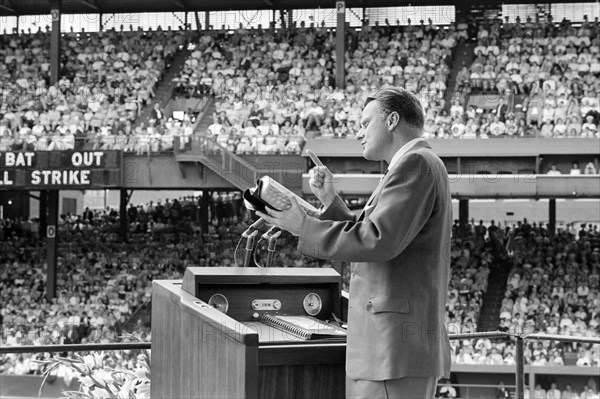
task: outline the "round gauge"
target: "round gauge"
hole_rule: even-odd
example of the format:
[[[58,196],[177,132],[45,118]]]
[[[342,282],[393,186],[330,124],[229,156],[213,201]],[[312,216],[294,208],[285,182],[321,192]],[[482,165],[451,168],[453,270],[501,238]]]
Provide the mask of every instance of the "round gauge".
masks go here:
[[[303,307],[306,313],[311,316],[316,316],[321,310],[322,306],[322,302],[321,298],[318,294],[314,293],[310,293],[305,296],[303,303]]]
[[[208,303],[209,305],[215,308],[223,313],[227,313],[229,303],[227,299],[223,294],[217,293],[213,295],[209,299]]]

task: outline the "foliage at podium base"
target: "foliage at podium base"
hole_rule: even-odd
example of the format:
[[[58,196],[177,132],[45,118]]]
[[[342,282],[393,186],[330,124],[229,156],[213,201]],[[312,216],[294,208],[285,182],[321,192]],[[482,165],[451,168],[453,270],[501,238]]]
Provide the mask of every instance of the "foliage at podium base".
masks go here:
[[[55,357],[45,362],[46,366],[45,377],[39,392],[41,397],[42,389],[46,380],[53,370],[61,365],[69,367],[77,374],[77,379],[80,383],[79,391],[63,391],[64,398],[75,399],[107,398],[124,399],[141,399],[150,398],[150,355],[148,351],[143,351],[137,357],[137,365],[135,371],[122,368],[113,368],[105,367],[103,363],[104,354],[97,352],[83,356],[77,354],[72,358]]]

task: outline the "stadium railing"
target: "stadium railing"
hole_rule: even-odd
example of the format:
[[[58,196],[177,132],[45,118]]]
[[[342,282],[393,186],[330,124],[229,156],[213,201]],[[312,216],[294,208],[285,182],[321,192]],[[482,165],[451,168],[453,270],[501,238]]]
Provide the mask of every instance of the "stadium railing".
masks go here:
[[[524,393],[525,378],[524,367],[524,344],[526,340],[547,340],[563,342],[600,344],[600,337],[593,338],[544,334],[519,334],[497,331],[492,331],[488,332],[483,332],[456,334],[449,334],[449,339],[454,340],[477,339],[486,338],[490,339],[507,338],[514,339],[516,344],[515,375],[515,399],[524,399]],[[48,345],[36,346],[38,345],[4,347],[0,347],[0,354],[29,353],[62,352],[114,351],[123,350],[144,350],[151,349],[151,342],[136,342],[134,343],[87,344]],[[511,384],[508,388],[513,388]]]

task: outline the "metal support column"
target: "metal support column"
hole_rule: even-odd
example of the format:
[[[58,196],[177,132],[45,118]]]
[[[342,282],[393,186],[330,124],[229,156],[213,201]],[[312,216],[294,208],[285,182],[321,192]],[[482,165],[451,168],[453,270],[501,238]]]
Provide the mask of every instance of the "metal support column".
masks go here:
[[[469,215],[469,200],[467,199],[459,199],[459,223],[460,229],[463,233],[466,232],[466,226],[468,225]]]
[[[209,11],[205,11],[205,25],[204,29],[207,30],[209,30],[210,26],[210,13]]]
[[[47,277],[47,290],[46,295],[49,303],[52,299],[56,297],[57,281],[57,266],[58,234],[58,222],[59,200],[59,190],[48,190],[47,201],[48,217],[46,231],[47,248],[46,249]]]
[[[336,89],[342,89],[345,87],[345,43],[345,1],[336,1],[337,26],[336,27]]]
[[[549,202],[549,217],[548,234],[551,241],[554,240],[556,228],[556,199],[550,199]]]
[[[203,234],[208,234],[209,216],[209,209],[210,203],[209,201],[210,195],[208,190],[202,190],[202,195],[200,205],[200,226]]]
[[[52,27],[50,41],[50,85],[54,85],[60,78],[60,50],[61,42],[60,44],[61,36],[61,0],[50,0],[51,17],[52,21]]]
[[[515,335],[516,343],[516,375],[515,382],[516,386],[515,399],[523,399],[524,395],[524,338],[520,335]]]
[[[39,204],[39,238],[46,238],[47,218],[47,204],[48,192],[45,190],[40,191]]]
[[[120,207],[119,211],[120,223],[119,228],[122,241],[126,243],[128,242],[128,216],[127,212],[128,194],[126,189],[120,189]]]

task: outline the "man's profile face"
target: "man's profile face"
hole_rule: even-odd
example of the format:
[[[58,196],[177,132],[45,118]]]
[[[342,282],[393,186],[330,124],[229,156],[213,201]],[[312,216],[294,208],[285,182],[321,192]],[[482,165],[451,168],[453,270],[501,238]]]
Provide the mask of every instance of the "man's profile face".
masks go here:
[[[373,100],[366,105],[362,112],[360,123],[360,129],[356,137],[362,144],[363,152],[363,157],[368,160],[376,161],[383,160],[392,142],[392,134],[388,129],[384,118],[382,118],[378,105],[377,100]]]

